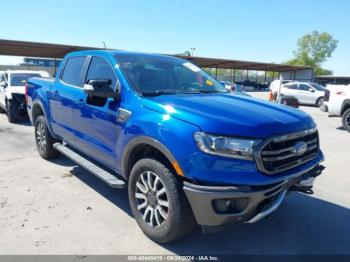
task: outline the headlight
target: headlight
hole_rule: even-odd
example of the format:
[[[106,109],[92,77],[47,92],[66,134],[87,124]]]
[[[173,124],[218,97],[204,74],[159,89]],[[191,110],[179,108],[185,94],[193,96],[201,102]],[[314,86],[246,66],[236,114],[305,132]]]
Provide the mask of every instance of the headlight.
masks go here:
[[[233,158],[252,160],[253,158],[253,152],[254,146],[260,142],[260,140],[245,139],[228,137],[211,135],[199,132],[194,133],[194,138],[198,147],[204,152],[210,154],[223,156]]]

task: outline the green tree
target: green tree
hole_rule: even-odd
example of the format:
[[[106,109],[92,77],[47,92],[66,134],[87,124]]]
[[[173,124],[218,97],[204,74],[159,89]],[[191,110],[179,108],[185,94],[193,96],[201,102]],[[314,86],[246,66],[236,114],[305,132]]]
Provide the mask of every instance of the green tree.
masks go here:
[[[332,74],[332,72],[321,67],[322,63],[326,61],[330,57],[337,47],[338,41],[333,36],[326,32],[320,33],[317,31],[313,31],[312,33],[304,35],[302,38],[298,39],[297,43],[298,49],[293,52],[295,57],[286,63],[293,65],[308,66],[314,67],[316,75]]]

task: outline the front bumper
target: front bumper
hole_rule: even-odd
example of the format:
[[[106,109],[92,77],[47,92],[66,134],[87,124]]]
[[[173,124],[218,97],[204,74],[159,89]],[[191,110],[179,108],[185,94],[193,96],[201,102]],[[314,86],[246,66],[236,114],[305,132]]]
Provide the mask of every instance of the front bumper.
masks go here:
[[[196,220],[199,225],[215,227],[233,224],[238,222],[253,223],[259,221],[273,212],[280,206],[287,192],[294,190],[305,189],[305,185],[304,181],[310,181],[310,179],[320,175],[324,167],[320,165],[316,165],[311,169],[306,171],[298,176],[292,177],[280,182],[273,184],[261,186],[205,186],[184,182],[184,190],[191,206]],[[306,188],[311,189],[312,185],[308,185]]]
[[[13,93],[10,101],[15,105],[17,115],[23,117],[27,115],[25,96],[24,94],[17,93]]]

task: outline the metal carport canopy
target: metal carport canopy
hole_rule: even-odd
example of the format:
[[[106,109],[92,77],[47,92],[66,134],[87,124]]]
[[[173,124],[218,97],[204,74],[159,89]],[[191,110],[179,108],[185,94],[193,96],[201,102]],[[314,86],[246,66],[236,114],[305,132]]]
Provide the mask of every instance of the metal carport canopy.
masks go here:
[[[68,52],[83,50],[103,50],[104,48],[89,47],[83,46],[76,46],[57,44],[10,40],[0,39],[0,55],[19,56],[54,58],[63,58]],[[231,69],[242,70],[272,71],[276,72],[293,71],[311,69],[310,67],[296,66],[282,64],[266,63],[255,62],[225,59],[210,58],[178,55],[172,55],[177,57],[189,60],[200,67],[209,68]]]

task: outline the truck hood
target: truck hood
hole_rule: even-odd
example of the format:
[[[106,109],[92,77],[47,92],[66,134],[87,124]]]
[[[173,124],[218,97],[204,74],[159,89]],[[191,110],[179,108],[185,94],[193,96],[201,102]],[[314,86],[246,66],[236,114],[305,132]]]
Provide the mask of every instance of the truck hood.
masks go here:
[[[313,127],[314,123],[311,117],[302,111],[294,108],[250,97],[238,96],[231,94],[221,94],[195,94],[165,95],[142,99],[144,107],[198,126],[201,130],[208,133],[232,136],[262,138],[273,135],[297,131]]]

